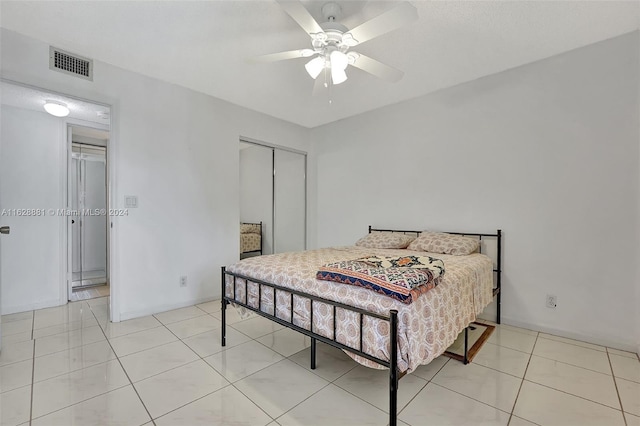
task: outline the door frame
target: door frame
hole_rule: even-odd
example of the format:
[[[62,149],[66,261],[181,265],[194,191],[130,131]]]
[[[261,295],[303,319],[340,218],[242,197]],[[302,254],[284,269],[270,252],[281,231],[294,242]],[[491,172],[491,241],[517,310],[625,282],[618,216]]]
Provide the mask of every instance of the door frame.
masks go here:
[[[62,203],[67,211],[71,211],[72,173],[72,127],[83,127],[101,130],[110,132],[106,144],[106,158],[107,212],[115,206],[115,201],[112,197],[112,189],[114,182],[111,162],[112,158],[110,153],[111,149],[113,126],[100,124],[71,118],[64,120],[65,143],[64,150],[64,171],[63,175],[65,179],[64,186],[64,199]],[[69,302],[72,292],[72,231],[71,220],[75,218],[71,216],[65,216],[64,235],[62,239],[63,251],[63,276],[61,282],[61,305]],[[113,231],[113,216],[107,216],[107,280],[109,284],[111,303],[110,318],[114,318],[113,275],[112,263]]]
[[[107,157],[108,167],[107,172],[108,192],[107,199],[108,205],[114,208],[118,208],[117,164],[118,142],[117,133],[118,125],[117,116],[118,112],[117,99],[106,96],[101,96],[105,101],[100,101],[86,97],[77,96],[51,89],[45,86],[38,86],[7,78],[0,77],[0,81],[10,84],[35,90],[73,100],[81,101],[109,108],[110,114],[110,123],[106,126],[110,133],[108,144]],[[108,274],[110,278],[110,321],[115,322],[120,322],[119,295],[119,263],[116,256],[116,248],[118,244],[118,216],[111,216],[109,221],[108,236],[109,245],[108,250]],[[64,143],[60,143],[60,155],[58,160],[61,168],[60,179],[61,197],[59,201],[59,206],[68,207],[67,200],[67,189],[69,159],[67,155],[69,149],[66,144],[68,123],[92,128],[101,124],[68,118],[63,119],[59,136]],[[68,303],[67,290],[67,251],[68,243],[67,226],[60,226],[60,251],[62,259],[59,270],[59,305],[64,305]],[[61,221],[67,222],[61,217]]]

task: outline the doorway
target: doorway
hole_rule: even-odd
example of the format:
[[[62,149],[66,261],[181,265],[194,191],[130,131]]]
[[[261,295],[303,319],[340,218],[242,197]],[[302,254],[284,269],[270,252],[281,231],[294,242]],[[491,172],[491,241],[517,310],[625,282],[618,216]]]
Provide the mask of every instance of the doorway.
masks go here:
[[[0,236],[0,280],[2,285],[0,311],[4,315],[63,305],[69,302],[72,293],[72,221],[78,218],[72,215],[69,174],[72,162],[72,139],[79,143],[106,147],[109,184],[108,189],[114,188],[117,144],[114,139],[111,120],[112,106],[0,78],[0,117],[2,134],[0,140],[0,211],[8,212],[0,217],[0,227],[10,227],[10,234]],[[107,305],[111,317],[119,319],[118,315],[111,316],[117,309],[117,290],[117,271],[108,254],[106,278],[110,294]],[[110,223],[106,239],[110,251],[116,246],[117,233]],[[55,114],[44,107],[49,104],[56,104],[67,110],[64,117],[59,108]],[[115,194],[109,192],[109,205],[114,206]]]
[[[69,246],[71,279],[69,289],[69,301],[75,301],[107,296],[110,295],[108,265],[108,225],[107,146],[110,132],[102,130],[73,125],[68,125],[71,142],[71,158],[69,163],[68,200],[70,208],[69,226],[70,230]]]

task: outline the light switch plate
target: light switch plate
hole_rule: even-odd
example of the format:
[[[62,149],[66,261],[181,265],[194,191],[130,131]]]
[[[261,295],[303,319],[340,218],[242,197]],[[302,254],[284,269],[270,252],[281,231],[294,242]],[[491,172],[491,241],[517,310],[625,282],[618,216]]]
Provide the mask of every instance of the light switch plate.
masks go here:
[[[137,208],[138,206],[138,197],[136,196],[125,196],[125,207],[128,208]]]

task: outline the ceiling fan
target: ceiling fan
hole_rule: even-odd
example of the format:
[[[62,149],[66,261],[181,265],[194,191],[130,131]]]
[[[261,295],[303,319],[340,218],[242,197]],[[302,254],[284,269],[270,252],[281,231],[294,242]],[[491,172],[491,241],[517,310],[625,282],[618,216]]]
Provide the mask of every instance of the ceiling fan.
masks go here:
[[[314,94],[322,87],[328,87],[330,83],[334,85],[340,84],[347,80],[346,69],[350,65],[387,81],[396,82],[405,74],[397,69],[349,49],[408,24],[418,19],[417,9],[410,2],[403,2],[392,9],[350,30],[336,21],[341,15],[341,6],[333,1],[323,5],[322,13],[327,22],[318,23],[300,1],[276,0],[288,15],[295,20],[298,25],[308,33],[311,39],[311,48],[302,49],[269,54],[257,57],[257,61],[268,62],[299,58],[311,58],[305,65],[306,71],[315,81]]]

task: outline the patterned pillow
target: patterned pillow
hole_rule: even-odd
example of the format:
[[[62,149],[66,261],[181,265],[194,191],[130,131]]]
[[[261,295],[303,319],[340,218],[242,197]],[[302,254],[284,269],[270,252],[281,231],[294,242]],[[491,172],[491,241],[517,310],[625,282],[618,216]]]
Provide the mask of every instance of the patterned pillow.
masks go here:
[[[356,242],[355,245],[367,248],[392,249],[405,249],[416,237],[406,235],[401,233],[385,232],[374,232],[368,234]]]
[[[240,233],[243,234],[261,234],[261,229],[259,224],[255,224],[241,223],[240,226]]]
[[[409,244],[408,250],[421,251],[436,253],[456,255],[468,255],[476,251],[479,246],[479,240],[472,238],[459,235],[455,235],[444,233],[426,232],[422,232],[419,237]]]

